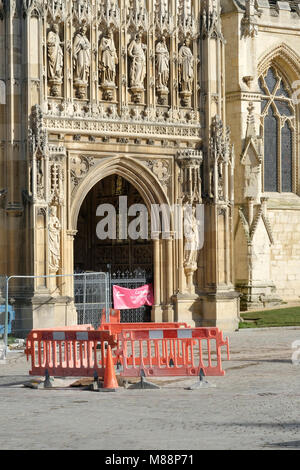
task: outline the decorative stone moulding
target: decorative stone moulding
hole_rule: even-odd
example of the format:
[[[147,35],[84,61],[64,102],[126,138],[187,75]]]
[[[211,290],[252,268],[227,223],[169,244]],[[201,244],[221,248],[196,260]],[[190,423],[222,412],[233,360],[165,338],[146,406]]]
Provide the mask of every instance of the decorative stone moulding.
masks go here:
[[[76,91],[76,97],[79,99],[86,99],[87,95],[87,83],[85,83],[80,80],[74,80],[74,84]]]
[[[181,91],[180,94],[181,98],[181,102],[184,107],[191,107],[191,101],[192,93],[189,91]]]
[[[157,87],[158,103],[162,105],[167,105],[168,103],[169,89],[166,87],[159,87],[158,89]]]
[[[103,93],[103,99],[106,101],[114,101],[116,98],[116,93],[117,87],[113,84],[106,83],[102,85]]]
[[[134,87],[131,87],[132,98],[133,102],[138,104],[142,103],[143,99],[143,95],[145,90],[141,87],[137,87],[133,86]]]
[[[61,95],[61,93],[62,79],[49,79],[48,81],[50,88],[50,95],[54,97],[57,97]]]
[[[98,19],[100,26],[107,30],[110,29],[116,30],[120,28],[121,22],[120,17],[121,19],[120,11],[117,0],[109,1],[102,0],[99,6],[98,15]]]

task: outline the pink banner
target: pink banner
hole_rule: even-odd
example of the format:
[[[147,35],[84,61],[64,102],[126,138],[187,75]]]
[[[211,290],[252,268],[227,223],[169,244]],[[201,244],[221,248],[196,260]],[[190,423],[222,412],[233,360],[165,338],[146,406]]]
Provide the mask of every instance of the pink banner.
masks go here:
[[[113,288],[113,292],[114,308],[120,310],[133,309],[138,308],[144,305],[152,306],[154,303],[153,287],[152,284],[147,284],[143,286],[135,289],[129,289],[114,285]]]

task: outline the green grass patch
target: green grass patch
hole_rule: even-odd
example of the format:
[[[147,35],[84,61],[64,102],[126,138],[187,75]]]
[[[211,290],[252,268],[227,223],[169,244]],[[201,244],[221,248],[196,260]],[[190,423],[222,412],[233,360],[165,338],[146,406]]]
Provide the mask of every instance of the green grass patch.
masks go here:
[[[294,307],[254,312],[249,312],[245,313],[241,312],[240,316],[244,321],[239,324],[239,329],[248,328],[256,328],[273,327],[296,326],[300,326],[300,306],[298,307]]]

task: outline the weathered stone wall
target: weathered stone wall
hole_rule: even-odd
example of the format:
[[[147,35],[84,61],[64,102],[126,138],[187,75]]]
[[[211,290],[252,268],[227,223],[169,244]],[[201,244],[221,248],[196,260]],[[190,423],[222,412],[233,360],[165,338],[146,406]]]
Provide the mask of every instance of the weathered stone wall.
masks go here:
[[[286,203],[286,208],[269,209],[269,218],[271,225],[274,239],[274,243],[271,248],[271,277],[276,287],[278,294],[285,300],[299,300],[300,296],[300,217],[300,207],[297,209],[288,209]]]

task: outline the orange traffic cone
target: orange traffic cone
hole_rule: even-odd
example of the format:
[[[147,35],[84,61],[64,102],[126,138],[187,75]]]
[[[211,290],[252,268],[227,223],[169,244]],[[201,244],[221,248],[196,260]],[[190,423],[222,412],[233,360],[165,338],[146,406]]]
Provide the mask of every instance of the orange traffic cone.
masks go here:
[[[111,346],[108,346],[107,350],[106,365],[104,377],[104,380],[103,387],[99,390],[104,391],[114,391],[118,388],[118,384],[115,372],[111,349]]]

